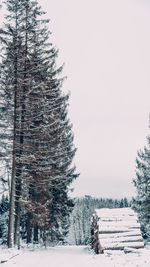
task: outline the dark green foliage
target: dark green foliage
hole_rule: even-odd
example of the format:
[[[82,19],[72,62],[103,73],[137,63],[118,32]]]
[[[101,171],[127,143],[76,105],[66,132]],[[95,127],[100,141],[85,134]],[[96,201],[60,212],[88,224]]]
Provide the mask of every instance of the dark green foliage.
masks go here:
[[[8,222],[8,216],[9,204],[8,197],[3,195],[2,194],[2,198],[0,202],[0,235],[1,243],[5,243],[7,242],[8,226],[7,228]]]
[[[9,210],[9,203],[8,196],[6,196],[2,195],[2,198],[0,204],[0,213],[1,215]]]
[[[143,232],[143,236],[148,237],[150,238],[150,137],[146,137],[148,142],[147,147],[144,147],[143,152],[142,150],[138,151],[136,161],[136,177],[133,181],[134,184],[136,188],[136,194],[137,192],[136,198],[133,199],[132,204],[133,209],[137,212],[139,220],[141,224],[141,228]]]

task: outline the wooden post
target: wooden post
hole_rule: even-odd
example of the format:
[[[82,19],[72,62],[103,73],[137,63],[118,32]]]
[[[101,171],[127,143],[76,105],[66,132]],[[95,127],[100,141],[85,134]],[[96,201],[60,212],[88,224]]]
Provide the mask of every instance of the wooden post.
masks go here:
[[[102,246],[101,246],[99,238],[99,227],[97,222],[98,220],[98,218],[96,214],[94,214],[92,218],[91,229],[91,247],[95,252],[97,254],[102,254],[103,252]]]

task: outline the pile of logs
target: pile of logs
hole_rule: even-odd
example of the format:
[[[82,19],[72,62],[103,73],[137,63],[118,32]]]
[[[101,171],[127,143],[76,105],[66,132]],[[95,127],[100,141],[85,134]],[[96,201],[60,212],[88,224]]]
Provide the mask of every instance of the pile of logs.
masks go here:
[[[92,219],[91,228],[91,245],[95,252],[98,254],[103,252],[103,250],[123,250],[126,248],[142,248],[144,247],[144,243],[141,234],[140,229],[140,225],[137,221],[137,217],[134,211],[130,208],[122,208],[118,209],[96,209]]]

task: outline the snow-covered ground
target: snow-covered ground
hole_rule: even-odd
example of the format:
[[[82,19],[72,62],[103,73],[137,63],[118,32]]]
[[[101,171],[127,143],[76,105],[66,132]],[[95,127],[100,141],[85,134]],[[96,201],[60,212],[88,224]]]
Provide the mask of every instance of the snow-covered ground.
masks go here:
[[[130,253],[125,254],[123,251],[105,251],[105,253],[101,255],[94,255],[92,251],[88,247],[84,246],[60,246],[51,248],[43,249],[35,249],[37,250],[29,249],[24,249],[20,251],[12,249],[0,249],[0,264],[3,264],[4,267],[48,267],[52,266],[57,267],[114,267],[124,267],[122,266],[129,267],[150,267],[150,250],[145,248],[143,249],[136,250]]]

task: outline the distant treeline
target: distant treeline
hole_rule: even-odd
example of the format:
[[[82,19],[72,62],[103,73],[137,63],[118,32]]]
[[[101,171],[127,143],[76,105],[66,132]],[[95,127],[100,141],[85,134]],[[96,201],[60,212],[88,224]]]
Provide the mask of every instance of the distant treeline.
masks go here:
[[[90,240],[90,223],[91,217],[94,212],[95,209],[106,208],[120,208],[127,207],[131,206],[131,201],[129,201],[126,197],[121,199],[103,198],[94,198],[90,196],[87,195],[83,198],[77,198],[74,200],[75,202],[74,210],[73,211],[70,218],[70,229],[66,242],[73,245],[84,245],[89,244]]]

